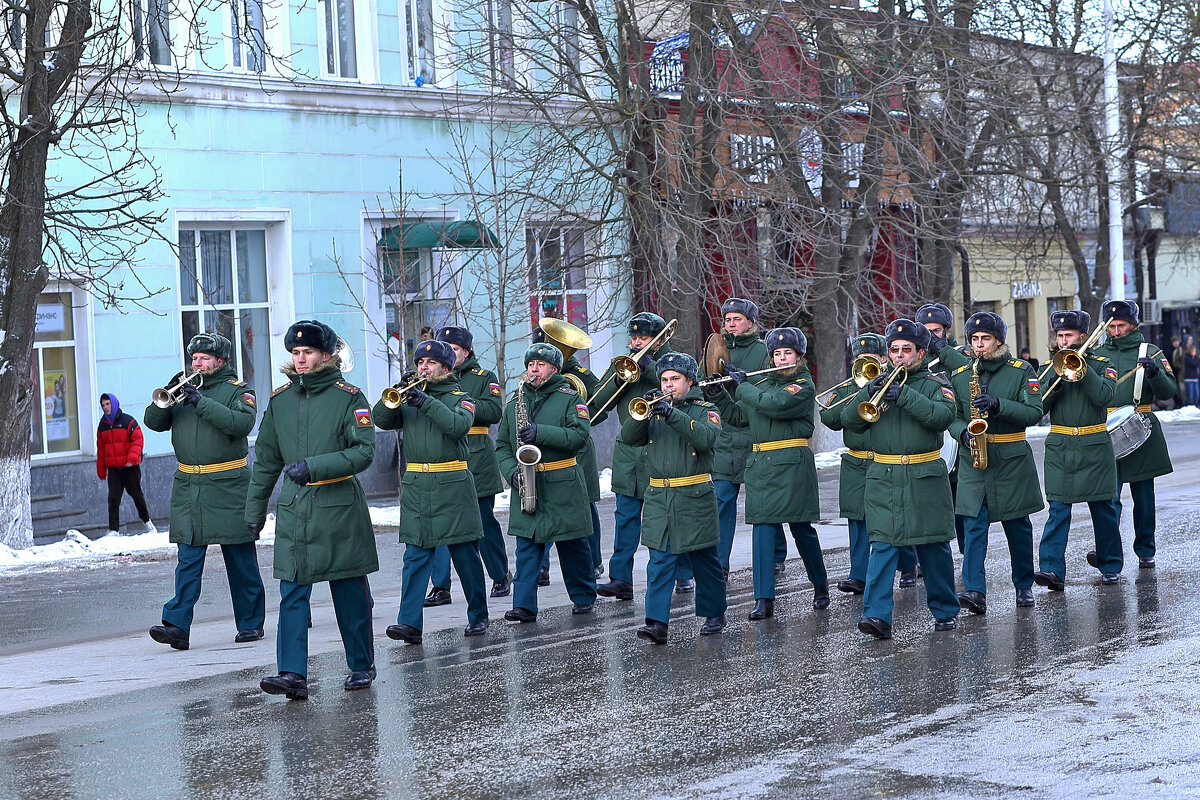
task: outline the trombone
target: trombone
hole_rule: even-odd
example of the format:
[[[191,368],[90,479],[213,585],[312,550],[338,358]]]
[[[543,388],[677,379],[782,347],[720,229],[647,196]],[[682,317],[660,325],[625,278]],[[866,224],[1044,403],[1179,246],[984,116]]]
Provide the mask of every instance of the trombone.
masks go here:
[[[882,366],[879,361],[868,356],[858,356],[851,365],[851,377],[817,395],[815,399],[816,404],[824,410],[829,410],[851,399],[856,395],[851,394],[839,401],[827,405],[836,392],[853,382],[861,389],[882,372]]]
[[[204,384],[203,374],[201,370],[197,370],[184,377],[185,373],[181,371],[167,387],[155,389],[152,395],[152,401],[155,406],[165,409],[171,407],[181,401],[183,396],[183,386],[190,383],[199,378],[196,388],[202,388]]]
[[[867,401],[859,403],[857,410],[860,417],[868,423],[873,423],[878,421],[888,406],[883,401],[883,396],[887,390],[895,381],[898,375],[902,375],[899,380],[902,387],[907,382],[908,370],[897,367],[890,371],[886,380],[874,396]]]
[[[597,418],[612,406],[625,386],[638,381],[641,376],[641,369],[638,363],[646,354],[659,349],[673,333],[677,325],[677,320],[673,319],[642,348],[631,355],[619,355],[612,359],[609,367],[613,375],[597,388],[593,398],[597,395],[611,382],[618,378],[623,382],[622,386],[617,386],[612,396],[598,409],[591,413]]]
[[[1053,369],[1058,376],[1054,382],[1042,393],[1042,401],[1064,380],[1071,383],[1080,381],[1086,374],[1088,369],[1085,358],[1086,351],[1094,346],[1106,329],[1102,325],[1097,327],[1079,348],[1065,348],[1055,353],[1050,365],[1039,377],[1039,382],[1049,374],[1049,370]]]
[[[412,380],[407,384],[398,383],[385,389],[381,395],[381,401],[386,408],[390,409],[394,409],[400,406],[404,401],[405,394],[415,388],[423,389],[427,382],[425,378],[418,378]]]

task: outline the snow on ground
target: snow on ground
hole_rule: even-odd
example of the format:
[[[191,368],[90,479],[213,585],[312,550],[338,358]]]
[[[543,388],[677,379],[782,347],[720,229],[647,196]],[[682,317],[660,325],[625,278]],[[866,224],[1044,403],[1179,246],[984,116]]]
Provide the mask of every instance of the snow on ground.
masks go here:
[[[101,567],[116,563],[133,562],[135,554],[174,549],[167,530],[134,535],[107,535],[93,541],[75,529],[67,530],[62,541],[18,550],[0,544],[0,578],[7,574],[19,574],[31,571],[45,571]],[[1180,409],[1154,412],[1162,423],[1200,422],[1200,408],[1189,406]],[[381,526],[397,526],[399,522],[399,506],[395,504],[369,507],[373,524]],[[837,467],[846,448],[814,454],[817,469]],[[269,546],[274,544],[275,516],[270,513],[258,544]],[[600,472],[601,498],[612,497],[610,468]],[[495,507],[497,514],[508,514],[509,490],[496,496]],[[1049,432],[1049,426],[1038,426],[1027,429],[1028,438],[1045,437]]]

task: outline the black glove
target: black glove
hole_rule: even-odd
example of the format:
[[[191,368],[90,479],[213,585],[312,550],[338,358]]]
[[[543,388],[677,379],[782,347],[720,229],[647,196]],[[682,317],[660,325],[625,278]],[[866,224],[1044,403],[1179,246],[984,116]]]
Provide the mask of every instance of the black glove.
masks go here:
[[[927,349],[929,354],[936,356],[942,351],[947,344],[947,338],[942,336],[931,334],[928,348]]]
[[[971,404],[975,409],[981,413],[994,413],[998,411],[1000,407],[1000,400],[988,394],[981,394],[973,399]]]
[[[704,394],[709,397],[715,397],[723,391],[723,383],[712,383],[703,387]],[[710,380],[723,377],[715,373],[707,379]]]
[[[882,397],[882,401],[890,405],[894,405],[898,402],[903,386],[897,382],[894,382],[884,393]]]
[[[521,480],[521,471],[517,469],[509,478],[509,484],[511,489],[516,492],[520,492]]]
[[[405,403],[410,406],[416,408],[421,408],[429,398],[428,394],[419,388],[414,387],[405,393]]]
[[[203,396],[191,382],[183,385],[181,391],[183,396],[181,402],[185,405],[196,407]]]
[[[310,471],[306,462],[300,461],[285,466],[283,470],[285,476],[293,482],[301,486],[306,485],[310,482]]]
[[[660,417],[665,420],[670,417],[674,410],[673,406],[665,399],[662,399],[652,404],[649,412],[654,416]]]
[[[654,363],[651,353],[647,352],[637,363],[640,369],[644,372],[650,370]]]
[[[736,391],[736,387],[742,384],[747,378],[746,373],[740,370],[735,366],[729,363],[726,363],[722,366],[726,376],[730,378],[730,383],[733,386],[726,385],[732,391]]]
[[[1147,378],[1152,378],[1156,376],[1160,370],[1160,366],[1154,358],[1148,356],[1143,358],[1138,359],[1137,364],[1143,367]]]
[[[872,397],[877,394],[887,380],[887,374],[882,373],[870,381],[867,386],[868,390],[868,395]]]
[[[265,524],[264,522],[260,521],[258,522],[247,522],[246,525],[248,530],[253,536],[255,540],[258,540]]]
[[[535,443],[537,431],[537,425],[532,423],[518,429],[517,434],[519,441],[523,444],[531,445]]]
[[[960,434],[960,441],[963,446],[964,447],[969,449],[971,447],[972,439],[972,435],[968,430],[964,430],[962,434]]]
[[[415,370],[409,370],[402,374],[400,380],[400,384],[405,385],[413,382],[416,378],[417,374]]]

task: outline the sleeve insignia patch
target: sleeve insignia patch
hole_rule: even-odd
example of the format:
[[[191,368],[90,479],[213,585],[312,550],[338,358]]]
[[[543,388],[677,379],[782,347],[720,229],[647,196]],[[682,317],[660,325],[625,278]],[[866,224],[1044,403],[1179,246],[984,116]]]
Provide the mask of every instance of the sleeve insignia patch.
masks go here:
[[[1038,380],[1036,376],[1032,376],[1028,378],[1028,384],[1029,390],[1031,394],[1040,394],[1040,385]]]
[[[244,392],[242,395],[242,399],[245,404],[251,407],[256,407],[256,399],[254,393],[250,392]]]
[[[1106,376],[1110,379],[1115,380],[1118,376],[1117,370],[1112,366],[1108,366],[1106,369]]]
[[[953,391],[950,387],[942,386],[940,389],[942,395],[947,399],[953,402],[957,400],[956,399]]]
[[[372,422],[369,408],[359,408],[354,410],[357,426],[364,427],[372,425]]]
[[[1160,355],[1160,360],[1163,366],[1167,372],[1172,372],[1172,368],[1165,357]]]
[[[794,395],[801,391],[801,387],[799,383],[793,383],[784,387],[785,391],[789,392],[789,393]]]
[[[489,383],[489,388],[492,394],[496,396],[500,396],[502,394],[500,386],[496,383]]]
[[[473,414],[475,413],[475,405],[470,400],[464,399],[459,403],[462,407],[468,410]]]
[[[578,417],[584,419],[590,419],[590,413],[586,404],[578,403],[575,405]]]
[[[709,422],[715,425],[721,425],[721,419],[719,413],[715,410],[709,410],[706,411]]]

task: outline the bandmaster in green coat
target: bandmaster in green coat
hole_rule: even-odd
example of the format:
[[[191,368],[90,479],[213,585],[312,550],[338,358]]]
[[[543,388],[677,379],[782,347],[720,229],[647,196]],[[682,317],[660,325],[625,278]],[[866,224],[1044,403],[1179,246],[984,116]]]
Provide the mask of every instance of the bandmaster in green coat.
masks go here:
[[[143,419],[147,429],[171,432],[172,447],[179,464],[172,486],[170,540],[177,545],[178,563],[175,575],[175,596],[163,607],[162,624],[151,627],[150,637],[176,649],[188,650],[194,605],[199,598],[207,545],[220,545],[227,569],[237,628],[236,643],[264,638],[265,591],[258,568],[253,536],[242,520],[249,475],[247,438],[257,416],[254,390],[240,380],[228,362],[232,344],[221,334],[203,333],[193,337],[187,347],[192,371],[201,373],[202,385],[186,382],[172,405],[148,405]],[[174,385],[186,376],[181,372],[170,383]]]
[[[366,575],[379,570],[376,543],[364,491],[355,475],[370,467],[375,451],[375,432],[369,403],[361,390],[345,381],[340,370],[339,337],[326,325],[314,320],[301,320],[290,326],[283,340],[292,358],[282,369],[288,381],[274,391],[263,417],[255,447],[256,457],[245,507],[246,525],[255,532],[263,528],[270,496],[281,473],[285,476],[276,505],[274,567],[281,594],[277,644],[278,674],[260,680],[262,690],[294,699],[307,697],[308,632],[312,583],[328,581],[350,672],[344,684],[347,690],[368,688],[375,676],[370,591]]]
[[[695,611],[703,620],[700,635],[718,634],[725,626],[726,597],[724,576],[717,552],[719,537],[716,514],[716,501],[710,474],[713,460],[712,450],[720,433],[721,419],[716,406],[703,400],[695,385],[698,369],[695,359],[686,354],[672,353],[659,358],[655,367],[661,388],[644,396],[650,403],[648,416],[642,419],[629,418],[623,425],[619,439],[633,446],[645,448],[645,459],[650,481],[643,508],[642,538],[649,550],[645,622],[637,636],[662,645],[667,639],[672,589],[677,571],[677,561],[687,560],[696,580]]]

